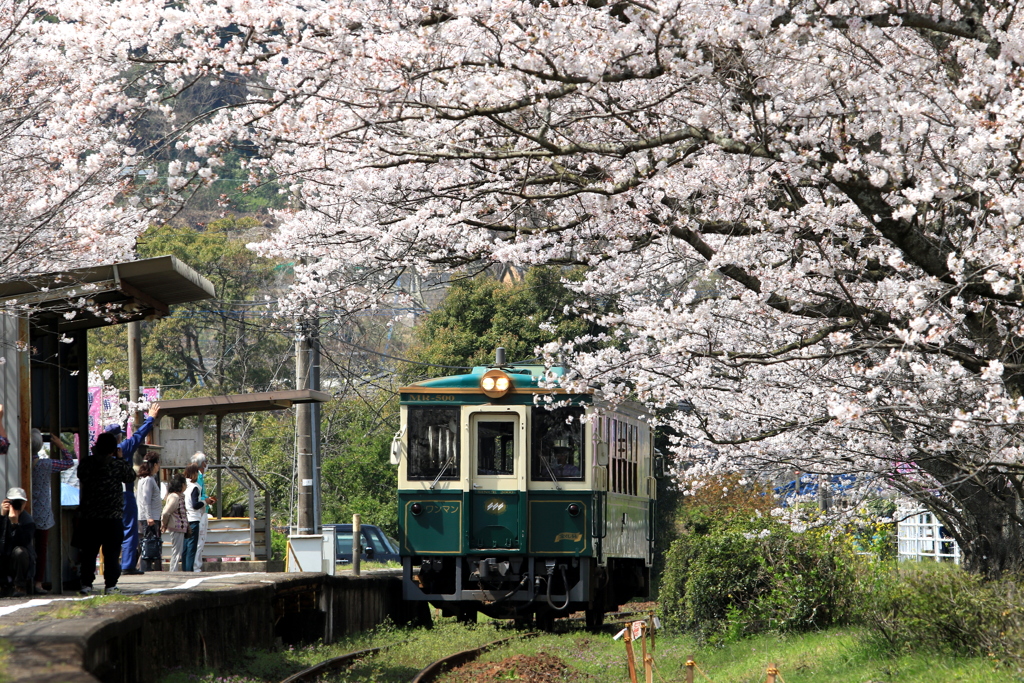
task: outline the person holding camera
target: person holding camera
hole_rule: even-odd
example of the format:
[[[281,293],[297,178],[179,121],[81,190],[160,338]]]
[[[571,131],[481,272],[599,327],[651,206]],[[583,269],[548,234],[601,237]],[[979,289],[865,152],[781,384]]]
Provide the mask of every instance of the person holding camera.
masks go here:
[[[27,506],[27,497],[23,488],[14,487],[8,490],[6,498],[0,504],[0,595],[13,594],[14,597],[23,597],[27,592],[29,580],[34,572],[35,550],[33,541],[36,527],[32,516],[24,510]],[[0,456],[6,455],[9,448],[9,438],[3,423],[4,409],[0,403]]]
[[[36,524],[35,548],[36,552],[35,594],[48,594],[43,585],[46,570],[49,530],[55,526],[51,489],[52,473],[70,469],[75,463],[67,448],[57,435],[45,435],[33,427],[31,431],[31,444],[34,456],[32,467],[32,508]],[[43,446],[47,440],[50,444],[49,451]]]
[[[6,497],[0,504],[0,562],[0,594],[13,597],[26,597],[34,571],[35,558],[34,539],[36,526],[32,516],[24,509],[27,505],[27,497],[24,489],[15,486],[7,491]]]
[[[135,472],[130,458],[126,458],[118,446],[117,435],[111,432],[104,432],[98,436],[89,456],[85,457],[79,465],[78,472],[80,483],[80,515],[75,544],[80,550],[82,587],[79,592],[84,595],[91,593],[95,577],[97,556],[102,548],[104,562],[105,594],[120,593],[117,584],[121,574],[120,552],[124,536],[123,520],[124,508],[124,488],[134,491]]]

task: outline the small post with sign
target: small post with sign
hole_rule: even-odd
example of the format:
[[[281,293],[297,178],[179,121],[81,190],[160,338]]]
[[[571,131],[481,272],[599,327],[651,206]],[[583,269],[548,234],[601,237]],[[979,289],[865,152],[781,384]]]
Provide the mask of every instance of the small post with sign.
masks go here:
[[[361,544],[361,514],[354,514],[352,524],[352,560],[353,572],[355,576],[360,576],[360,562],[362,549]]]

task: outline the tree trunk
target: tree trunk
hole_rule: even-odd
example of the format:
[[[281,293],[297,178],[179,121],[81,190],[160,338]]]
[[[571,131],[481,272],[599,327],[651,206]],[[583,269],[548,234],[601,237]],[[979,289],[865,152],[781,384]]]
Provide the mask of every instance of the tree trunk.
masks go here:
[[[1019,521],[1020,501],[1011,496],[997,497],[992,496],[986,501],[983,496],[980,500],[970,499],[964,501],[965,512],[958,535],[962,554],[962,566],[969,571],[994,578],[1024,570],[1024,528]]]
[[[947,496],[937,496],[933,489],[914,492],[914,498],[936,514],[959,545],[961,552],[961,564],[964,569],[991,578],[1024,571],[1024,525],[1021,521],[1024,508],[1019,494],[1021,482],[1014,476],[990,470],[982,470],[968,474],[957,472],[950,463],[936,459],[919,461],[920,466],[940,481],[956,483],[946,485]]]

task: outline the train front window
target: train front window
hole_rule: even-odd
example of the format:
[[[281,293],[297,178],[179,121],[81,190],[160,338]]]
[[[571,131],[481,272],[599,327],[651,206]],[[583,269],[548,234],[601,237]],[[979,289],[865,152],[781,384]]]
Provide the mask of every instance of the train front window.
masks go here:
[[[552,481],[552,475],[556,481],[577,480],[584,479],[584,436],[582,420],[585,410],[581,407],[568,406],[551,410],[541,407],[533,408],[532,427],[531,481]]]
[[[459,408],[420,406],[409,406],[407,419],[408,431],[408,479],[413,480],[458,480],[460,468],[459,421],[460,412]]]
[[[477,437],[477,475],[514,475],[516,423],[512,421],[480,421],[476,423]]]

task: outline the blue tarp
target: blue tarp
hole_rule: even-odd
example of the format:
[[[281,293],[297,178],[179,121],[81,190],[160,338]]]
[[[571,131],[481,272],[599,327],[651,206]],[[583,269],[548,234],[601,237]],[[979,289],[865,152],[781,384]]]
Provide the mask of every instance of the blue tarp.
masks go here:
[[[817,496],[820,475],[810,474],[803,474],[796,480],[774,488],[774,492],[780,497],[782,506],[790,505],[790,498]],[[855,484],[857,477],[851,474],[830,475],[829,486],[832,494],[836,495],[845,492]]]

